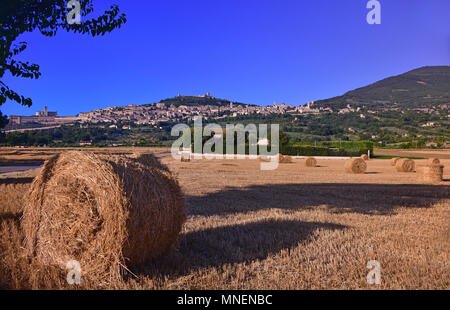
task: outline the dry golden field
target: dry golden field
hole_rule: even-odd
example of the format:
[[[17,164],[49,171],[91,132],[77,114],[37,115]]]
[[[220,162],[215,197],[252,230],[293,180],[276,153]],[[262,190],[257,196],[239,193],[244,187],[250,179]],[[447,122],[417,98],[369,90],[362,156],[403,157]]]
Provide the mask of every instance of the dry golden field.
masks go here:
[[[418,157],[431,158],[429,157],[444,159],[450,159],[450,149],[440,149],[442,150],[436,149],[374,149],[374,153],[378,155],[397,156],[401,157],[406,156]]]
[[[48,159],[52,156],[63,151],[67,151],[80,150],[80,148],[24,148],[10,147],[8,148],[0,148],[0,165],[41,162]],[[111,148],[96,148],[92,147],[83,149],[97,153],[110,154],[132,153],[138,150],[141,152],[153,152],[157,153],[170,152],[170,148],[166,147],[154,148],[135,148],[131,147]]]
[[[179,162],[167,156],[162,160],[178,177],[186,198],[188,218],[183,230],[181,241],[173,254],[132,269],[133,274],[110,287],[120,289],[385,289],[450,289],[450,158],[440,156],[444,168],[444,181],[435,185],[421,184],[414,173],[397,173],[388,160],[369,160],[366,174],[357,175],[345,174],[343,160],[318,160],[318,168],[306,168],[302,159],[294,159],[293,163],[280,165],[276,171],[260,171],[258,160],[194,160],[190,162]],[[0,175],[0,288],[12,289],[35,288],[47,288],[44,282],[35,279],[27,261],[20,255],[23,238],[19,223],[23,204],[21,200],[38,170]],[[366,280],[367,270],[366,265],[372,259],[381,263],[381,285],[369,286]],[[38,150],[43,157],[56,150]],[[60,288],[69,288],[62,277]],[[418,166],[425,164],[426,160],[415,160]]]

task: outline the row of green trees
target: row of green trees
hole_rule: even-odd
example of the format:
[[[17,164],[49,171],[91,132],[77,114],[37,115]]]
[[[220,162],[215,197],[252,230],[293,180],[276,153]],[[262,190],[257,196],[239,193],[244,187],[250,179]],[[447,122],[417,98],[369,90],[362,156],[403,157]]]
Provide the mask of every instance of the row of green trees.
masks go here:
[[[41,146],[45,145],[50,146],[73,145],[77,145],[81,142],[91,142],[94,144],[101,144],[115,139],[123,134],[123,131],[119,129],[94,127],[88,128],[80,128],[69,126],[63,126],[63,127],[44,130],[36,130],[21,132],[15,132],[7,134],[8,135],[2,134],[0,137],[0,144],[7,146]]]

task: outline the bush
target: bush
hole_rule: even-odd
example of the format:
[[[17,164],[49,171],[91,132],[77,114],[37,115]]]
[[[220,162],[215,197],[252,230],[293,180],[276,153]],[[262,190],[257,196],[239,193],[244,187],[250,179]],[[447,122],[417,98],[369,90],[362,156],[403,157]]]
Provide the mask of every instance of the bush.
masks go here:
[[[372,154],[373,152],[373,142],[369,141],[326,141],[320,143],[320,146],[335,148],[340,148],[348,150],[359,150],[363,149],[370,150]]]
[[[362,154],[367,154],[369,149],[365,148],[355,149],[345,149],[321,147],[305,146],[282,146],[280,152],[285,155],[298,156],[331,156],[358,157]]]

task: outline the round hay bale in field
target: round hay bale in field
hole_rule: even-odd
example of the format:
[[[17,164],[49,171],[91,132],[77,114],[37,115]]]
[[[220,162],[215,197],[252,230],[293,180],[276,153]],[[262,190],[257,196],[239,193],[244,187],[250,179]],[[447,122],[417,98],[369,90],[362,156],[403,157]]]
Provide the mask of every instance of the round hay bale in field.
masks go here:
[[[48,160],[39,174],[32,183],[29,191],[26,195],[22,224],[25,236],[25,247],[27,253],[37,264],[65,270],[68,261],[76,260],[81,264],[82,280],[96,286],[106,286],[120,279],[128,266],[136,265],[168,252],[176,242],[186,217],[184,198],[177,181],[166,167],[150,154],[144,154],[132,156],[101,155],[85,152],[65,152]]]
[[[191,160],[191,154],[186,152],[187,153],[182,153],[181,156],[181,162],[190,162]]]
[[[396,158],[392,158],[390,163],[392,164],[390,165],[395,167],[397,162],[400,158],[398,157],[394,157]]]
[[[347,160],[345,164],[345,171],[348,173],[356,174],[360,174],[364,173],[367,169],[367,165],[365,161],[361,158],[352,158],[348,160]]]
[[[419,181],[427,183],[438,183],[442,182],[443,178],[443,174],[444,166],[439,164],[432,164],[434,165],[430,165],[419,167],[417,176]]]
[[[369,160],[369,156],[366,154],[362,154],[361,157],[363,160],[368,161]]]
[[[313,157],[307,157],[305,161],[305,166],[308,167],[316,167],[317,165],[317,160]]]
[[[400,158],[396,163],[396,168],[397,172],[413,172],[415,169],[415,163],[413,160],[405,158]]]
[[[191,152],[186,151],[182,151],[181,153],[180,151],[180,161],[183,162],[190,162],[191,160]]]
[[[440,160],[437,158],[429,158],[427,161],[427,165],[438,165],[440,164]]]
[[[279,154],[279,163],[292,163],[293,161],[291,156]]]
[[[272,160],[272,156],[264,155],[260,155],[259,158],[260,161],[263,162],[271,162]]]

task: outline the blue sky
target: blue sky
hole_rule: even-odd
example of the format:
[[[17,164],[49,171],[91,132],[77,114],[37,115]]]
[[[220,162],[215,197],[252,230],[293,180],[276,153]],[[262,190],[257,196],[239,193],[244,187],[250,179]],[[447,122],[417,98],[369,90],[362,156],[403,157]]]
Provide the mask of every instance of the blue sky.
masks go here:
[[[57,110],[60,115],[73,115],[86,111],[111,106],[151,103],[180,94],[195,95],[210,92],[217,97],[253,104],[268,105],[274,101],[296,105],[340,95],[349,90],[426,65],[450,65],[450,0],[381,0],[382,25],[369,25],[366,21],[368,0],[225,0],[166,0],[162,1],[114,0],[93,0],[96,7],[94,16],[112,4],[118,4],[123,12],[127,14],[128,21],[122,28],[104,36],[95,38],[60,31],[55,38],[47,38],[37,33],[28,33],[19,38],[29,42],[27,49],[19,58],[41,65],[42,78],[35,80],[18,79],[6,74],[3,79],[14,90],[33,99],[34,104],[30,109],[9,101],[0,108],[4,114],[30,115],[48,105],[50,110]]]

